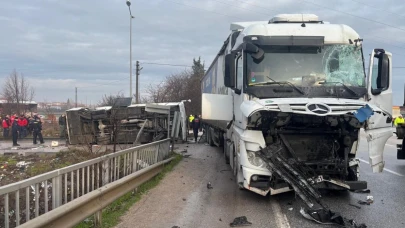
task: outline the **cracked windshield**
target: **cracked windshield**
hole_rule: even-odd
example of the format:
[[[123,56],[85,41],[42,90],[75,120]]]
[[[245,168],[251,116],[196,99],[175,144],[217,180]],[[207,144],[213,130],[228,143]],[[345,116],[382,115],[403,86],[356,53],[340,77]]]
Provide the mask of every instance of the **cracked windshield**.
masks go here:
[[[249,54],[247,59],[248,71],[248,86],[258,86],[272,84],[278,84],[274,82],[287,81],[295,85],[304,87],[325,86],[329,86],[343,83],[347,86],[365,87],[365,74],[364,74],[361,48],[353,45],[328,45],[321,48],[320,47],[280,46],[264,47],[263,50],[265,53],[263,59],[259,60],[254,60]]]

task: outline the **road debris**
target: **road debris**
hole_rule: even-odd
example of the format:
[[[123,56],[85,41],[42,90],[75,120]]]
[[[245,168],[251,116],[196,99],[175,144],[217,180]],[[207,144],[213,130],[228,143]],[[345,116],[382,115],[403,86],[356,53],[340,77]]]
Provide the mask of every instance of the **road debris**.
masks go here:
[[[230,169],[223,169],[225,170],[220,170],[221,173],[225,171],[233,171]]]
[[[366,201],[360,200],[359,199],[358,204],[363,205],[370,205],[370,203]]]
[[[219,220],[220,221],[222,222],[222,219],[220,217]]]
[[[207,188],[210,189],[212,189],[213,188],[210,182],[207,183]]]
[[[357,225],[354,221],[355,220],[350,220],[343,218],[340,214],[324,208],[318,209],[307,209],[301,208],[300,213],[306,218],[310,220],[312,220],[320,224],[329,225],[338,225],[349,228],[364,228],[368,227],[364,224],[361,224]]]
[[[363,223],[359,226],[352,220],[347,219],[335,212],[333,212],[321,202],[321,193],[313,186],[318,183],[318,179],[323,179],[322,176],[315,176],[314,172],[310,168],[293,157],[293,158],[286,159],[282,154],[288,151],[290,154],[294,155],[295,153],[284,138],[280,135],[281,142],[278,144],[273,144],[261,149],[257,155],[267,164],[267,168],[275,174],[289,183],[296,193],[304,202],[307,205],[308,209],[301,208],[300,213],[306,218],[322,224],[332,224],[355,228],[366,227]]]
[[[246,216],[240,216],[242,217],[238,217],[234,219],[232,223],[230,223],[231,228],[232,227],[247,226],[251,226],[252,224],[252,223],[248,221]]]
[[[181,199],[184,201],[186,201],[186,198]]]
[[[357,193],[370,193],[371,192],[370,189],[362,189],[360,190],[355,190],[352,192]]]
[[[184,158],[188,158],[192,155],[188,154],[183,155]]]
[[[290,211],[292,211],[294,209],[291,207],[287,209]]]
[[[349,205],[355,207],[359,209],[361,209],[361,207],[360,206],[349,203]]]
[[[366,197],[366,201],[371,204],[372,203],[374,202],[373,196],[369,195]]]

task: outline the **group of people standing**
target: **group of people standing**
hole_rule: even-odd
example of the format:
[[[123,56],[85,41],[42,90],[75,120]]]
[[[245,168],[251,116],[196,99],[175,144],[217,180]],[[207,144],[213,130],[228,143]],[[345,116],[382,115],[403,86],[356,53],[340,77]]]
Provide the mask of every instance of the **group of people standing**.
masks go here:
[[[13,146],[20,146],[16,140],[25,138],[28,134],[32,133],[33,137],[33,143],[37,145],[37,138],[39,138],[40,143],[43,144],[44,142],[41,131],[42,131],[42,122],[38,115],[36,114],[32,116],[27,116],[23,115],[17,116],[19,115],[15,114],[10,117],[9,115],[5,116],[2,121],[3,135],[4,138],[8,138],[11,132],[12,139],[13,143]]]

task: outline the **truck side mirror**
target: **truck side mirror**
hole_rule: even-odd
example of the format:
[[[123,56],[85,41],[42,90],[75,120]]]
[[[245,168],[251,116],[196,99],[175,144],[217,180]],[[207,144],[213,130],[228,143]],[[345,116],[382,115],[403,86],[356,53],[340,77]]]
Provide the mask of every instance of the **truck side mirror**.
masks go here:
[[[227,87],[233,89],[235,88],[235,62],[236,54],[235,52],[231,52],[231,53],[226,55],[225,58],[225,68],[224,85]]]
[[[388,88],[389,84],[389,59],[387,55],[387,54],[383,53],[379,59],[379,65],[378,76],[379,80],[377,81],[377,85],[378,87],[383,89]]]
[[[260,48],[255,45],[255,44],[248,42],[244,42],[242,45],[242,50],[246,53],[250,54],[255,61],[259,62],[263,59],[264,55],[264,51]]]
[[[387,89],[388,89],[389,85],[390,72],[389,65],[390,65],[388,56],[385,52],[381,52],[379,53],[374,55],[374,61],[378,60],[378,64],[375,69],[376,71],[377,69],[377,73],[376,75],[377,77],[375,81],[375,86],[376,87],[372,86],[372,94],[376,95]]]

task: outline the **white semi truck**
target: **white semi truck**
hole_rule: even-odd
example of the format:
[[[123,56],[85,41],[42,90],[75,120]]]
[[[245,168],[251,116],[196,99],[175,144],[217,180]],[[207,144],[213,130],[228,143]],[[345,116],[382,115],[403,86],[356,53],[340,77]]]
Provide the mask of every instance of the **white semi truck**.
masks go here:
[[[230,27],[231,32],[201,82],[202,92],[202,122],[209,145],[223,147],[225,161],[232,167],[238,186],[263,195],[279,193],[298,189],[291,187],[292,179],[304,176],[311,177],[311,185],[317,188],[336,189],[365,189],[368,183],[359,179],[359,160],[355,157],[359,147],[360,129],[364,129],[367,137],[369,160],[373,173],[382,172],[384,166],[383,153],[386,140],[392,136],[392,54],[382,49],[372,49],[369,61],[369,68],[366,75],[364,56],[362,46],[363,39],[349,26],[340,24],[332,24],[319,20],[317,15],[310,14],[280,14],[267,21],[232,23]],[[277,159],[283,167],[268,163],[263,155],[264,150],[268,159],[275,155],[280,155]],[[293,170],[292,175],[284,175],[280,168]]]

